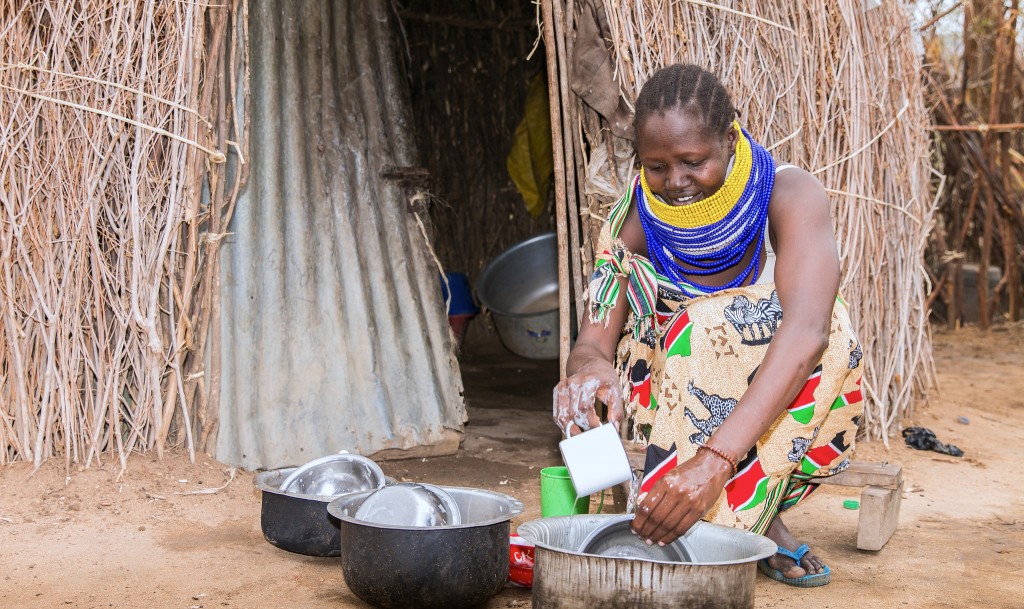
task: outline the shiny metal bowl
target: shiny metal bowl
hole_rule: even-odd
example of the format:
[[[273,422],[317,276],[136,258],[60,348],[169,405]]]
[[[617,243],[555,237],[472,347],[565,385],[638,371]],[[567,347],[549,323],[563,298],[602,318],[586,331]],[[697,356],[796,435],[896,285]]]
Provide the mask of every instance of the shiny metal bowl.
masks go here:
[[[382,488],[385,484],[385,475],[379,466],[368,458],[358,455],[342,453],[316,459],[296,468],[281,484],[281,490],[288,493],[322,497],[335,497],[345,494]]]
[[[379,489],[368,496],[355,512],[354,518],[363,522],[388,525],[418,527],[437,527],[461,524],[461,514],[458,505],[449,493],[441,488],[433,485],[411,482],[404,482]]]
[[[502,343],[515,354],[532,359],[557,359],[559,354],[559,307],[558,246],[556,233],[550,232],[535,236],[511,246],[489,262],[476,280],[476,292],[481,305],[488,309]]]
[[[662,546],[655,544],[649,545],[631,530],[632,515],[609,521],[595,528],[580,545],[580,553],[619,558],[632,558],[668,562],[694,562],[694,553],[685,537],[681,537],[672,543]]]

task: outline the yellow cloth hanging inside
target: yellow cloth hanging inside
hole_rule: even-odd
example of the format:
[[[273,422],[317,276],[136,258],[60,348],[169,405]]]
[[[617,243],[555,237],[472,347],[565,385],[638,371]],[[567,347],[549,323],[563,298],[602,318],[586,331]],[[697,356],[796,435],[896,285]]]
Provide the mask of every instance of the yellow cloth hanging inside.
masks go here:
[[[531,80],[526,100],[524,116],[516,128],[512,148],[507,157],[507,168],[511,178],[522,197],[528,210],[533,217],[537,217],[543,212],[546,205],[550,183],[553,172],[553,155],[547,84],[544,73],[539,73]]]

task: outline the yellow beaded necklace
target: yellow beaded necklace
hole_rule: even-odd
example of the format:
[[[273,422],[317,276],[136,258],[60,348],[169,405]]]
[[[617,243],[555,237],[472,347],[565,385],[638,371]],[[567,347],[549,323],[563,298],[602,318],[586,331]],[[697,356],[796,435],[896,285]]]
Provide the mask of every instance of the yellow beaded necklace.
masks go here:
[[[733,166],[721,188],[709,197],[689,205],[675,206],[665,203],[652,193],[647,183],[643,168],[640,173],[641,185],[652,213],[663,222],[681,228],[697,228],[713,224],[722,220],[738,202],[747,185],[752,170],[752,153],[750,145],[737,122],[733,124],[738,136]]]

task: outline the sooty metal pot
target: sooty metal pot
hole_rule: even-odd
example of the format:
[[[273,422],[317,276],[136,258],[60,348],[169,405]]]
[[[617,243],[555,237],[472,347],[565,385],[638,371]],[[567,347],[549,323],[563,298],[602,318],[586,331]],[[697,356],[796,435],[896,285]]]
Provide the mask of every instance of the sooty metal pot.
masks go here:
[[[305,555],[323,557],[338,557],[340,553],[340,535],[337,520],[328,513],[327,506],[338,495],[322,496],[282,491],[281,484],[298,468],[291,467],[261,472],[255,478],[255,485],[261,492],[261,526],[265,539],[273,545],[287,551]],[[394,483],[393,479],[383,477],[383,483]]]
[[[340,520],[342,568],[346,584],[353,593],[370,604],[387,609],[463,609],[481,604],[500,591],[509,574],[510,519],[523,511],[523,504],[510,496],[480,489],[453,487],[441,487],[455,499],[462,516],[462,524],[437,527],[413,527],[372,523],[358,520],[353,517],[370,492],[358,493],[337,498],[328,505],[328,512]]]
[[[261,526],[264,536],[272,545],[291,552],[312,556],[335,557],[340,556],[340,537],[337,520],[330,517],[326,507],[333,498],[288,493],[281,490],[279,485],[297,468],[285,468],[263,472],[256,476],[255,485],[262,491]]]

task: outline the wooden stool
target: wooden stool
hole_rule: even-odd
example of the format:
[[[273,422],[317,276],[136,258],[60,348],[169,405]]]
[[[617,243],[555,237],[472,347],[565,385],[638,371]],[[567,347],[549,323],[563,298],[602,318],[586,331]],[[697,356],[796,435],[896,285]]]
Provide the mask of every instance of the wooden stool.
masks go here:
[[[853,461],[847,470],[829,477],[814,479],[817,483],[853,487],[863,487],[860,502],[856,547],[861,550],[877,551],[882,549],[897,528],[903,490],[902,467],[896,464],[859,462]],[[627,444],[626,451],[632,470],[642,472],[645,459],[644,449]],[[629,490],[628,482],[613,489],[616,507],[625,508],[625,497]]]
[[[861,550],[878,551],[882,549],[897,528],[901,501],[904,486],[901,465],[887,463],[869,463],[853,461],[847,470],[832,476],[814,480],[823,484],[853,487],[863,487],[860,502],[856,547]]]

